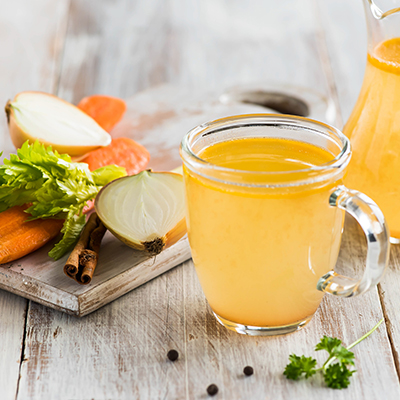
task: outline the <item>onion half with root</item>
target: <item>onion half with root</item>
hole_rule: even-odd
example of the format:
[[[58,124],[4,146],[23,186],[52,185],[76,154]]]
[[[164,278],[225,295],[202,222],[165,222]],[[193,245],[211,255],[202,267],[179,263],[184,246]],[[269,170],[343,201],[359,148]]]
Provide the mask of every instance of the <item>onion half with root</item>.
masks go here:
[[[53,95],[41,92],[28,91],[17,94],[13,101],[8,101],[5,108],[11,139],[16,148],[20,148],[24,142],[28,141],[33,144],[36,140],[47,146],[51,145],[53,149],[61,153],[66,153],[73,157],[79,157],[100,147],[108,146],[111,142],[111,136],[92,118],[75,106]]]
[[[130,247],[146,252],[151,255],[156,255],[182,238],[186,233],[184,192],[182,175],[170,172],[154,172],[147,170],[136,175],[124,177],[111,182],[100,191],[95,200],[95,208],[98,216],[111,233]]]

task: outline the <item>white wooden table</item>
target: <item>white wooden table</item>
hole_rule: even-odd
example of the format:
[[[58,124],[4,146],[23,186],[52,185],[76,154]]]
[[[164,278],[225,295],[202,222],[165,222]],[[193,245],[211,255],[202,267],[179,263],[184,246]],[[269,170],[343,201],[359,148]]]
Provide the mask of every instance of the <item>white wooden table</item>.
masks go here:
[[[270,338],[245,337],[229,331],[217,324],[206,303],[191,262],[187,262],[84,318],[79,319],[45,307],[4,291],[0,291],[0,396],[1,400],[50,399],[207,399],[206,387],[213,382],[219,387],[218,399],[399,399],[400,289],[400,248],[392,248],[389,270],[380,286],[361,297],[339,300],[326,296],[314,319],[305,329],[292,335]],[[217,90],[236,85],[264,82],[282,82],[314,88],[333,100],[340,111],[336,123],[339,128],[349,115],[361,85],[366,56],[366,32],[361,0],[228,0],[1,0],[0,27],[0,104],[22,90],[40,90],[54,93],[74,103],[87,94],[100,93],[127,98],[139,91],[165,83],[182,85],[196,93],[202,90]],[[355,348],[357,371],[349,388],[341,391],[325,388],[320,380],[294,382],[286,380],[282,373],[290,353],[314,355],[313,348],[322,335],[338,336],[348,344],[370,329],[383,315],[386,321],[374,334]],[[365,253],[364,240],[353,223],[347,220],[339,264],[356,274],[362,269]],[[1,118],[0,148],[10,152],[12,148],[3,114]],[[174,364],[166,359],[166,352],[172,348],[177,349],[181,355]],[[252,365],[256,374],[245,378],[242,372],[245,365]]]

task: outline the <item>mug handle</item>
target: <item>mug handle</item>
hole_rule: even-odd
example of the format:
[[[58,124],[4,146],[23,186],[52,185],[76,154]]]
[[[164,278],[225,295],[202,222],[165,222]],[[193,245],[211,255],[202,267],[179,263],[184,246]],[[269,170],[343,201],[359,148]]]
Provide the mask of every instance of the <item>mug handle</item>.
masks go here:
[[[389,236],[389,231],[382,212],[376,204],[367,196],[357,191],[349,189],[344,186],[340,186],[336,191],[332,193],[329,200],[329,204],[344,210],[354,217],[363,230],[367,240],[367,249],[366,266],[363,277],[359,281],[355,279],[335,273],[333,270],[329,272],[320,278],[317,285],[317,289],[341,297],[350,297],[364,293],[379,282],[385,271],[388,262],[390,249]]]

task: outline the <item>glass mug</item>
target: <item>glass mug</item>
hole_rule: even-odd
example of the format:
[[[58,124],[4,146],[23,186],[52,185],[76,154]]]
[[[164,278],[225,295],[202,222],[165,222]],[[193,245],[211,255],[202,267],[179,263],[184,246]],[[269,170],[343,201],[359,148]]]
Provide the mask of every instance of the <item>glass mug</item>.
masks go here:
[[[183,139],[180,150],[183,165],[187,208],[186,217],[189,241],[198,278],[208,302],[217,320],[226,327],[243,334],[256,335],[286,334],[300,329],[310,320],[317,309],[325,292],[342,297],[348,297],[364,293],[379,281],[385,270],[389,255],[389,233],[382,213],[375,203],[366,196],[343,186],[342,180],[351,156],[349,140],[338,130],[323,123],[299,117],[260,114],[229,117],[203,124],[190,131]],[[363,228],[368,245],[365,273],[360,281],[333,272],[338,257],[344,220],[344,210],[352,215]]]

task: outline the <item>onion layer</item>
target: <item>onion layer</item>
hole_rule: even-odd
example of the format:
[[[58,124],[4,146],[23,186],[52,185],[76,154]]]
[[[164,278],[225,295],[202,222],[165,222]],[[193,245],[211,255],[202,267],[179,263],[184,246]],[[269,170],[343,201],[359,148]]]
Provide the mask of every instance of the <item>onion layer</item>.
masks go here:
[[[186,232],[183,180],[182,175],[170,172],[154,172],[147,170],[136,175],[124,177],[111,182],[100,191],[95,200],[95,209],[103,224],[118,238],[129,246],[153,255],[159,254],[162,250],[177,242]]]
[[[53,149],[61,153],[66,153],[73,157],[78,157],[98,148],[109,145],[112,137],[89,116],[73,105],[57,97],[46,93],[28,91],[19,93],[13,100],[8,102],[5,108],[11,138],[16,148],[20,148],[27,140],[31,143],[38,141],[47,146],[51,145]]]

